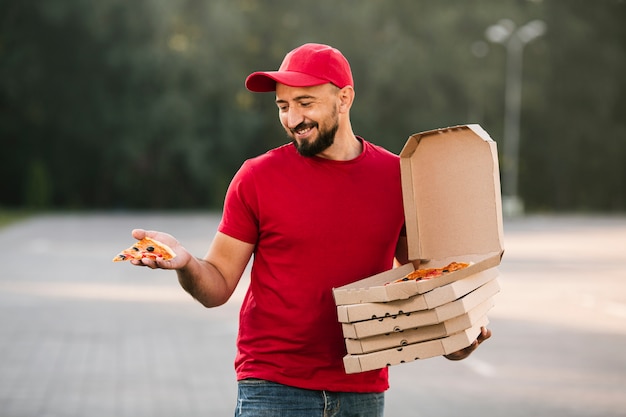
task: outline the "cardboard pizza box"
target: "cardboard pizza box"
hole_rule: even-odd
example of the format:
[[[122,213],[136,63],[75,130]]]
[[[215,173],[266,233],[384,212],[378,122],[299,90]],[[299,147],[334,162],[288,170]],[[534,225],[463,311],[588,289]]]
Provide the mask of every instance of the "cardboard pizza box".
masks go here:
[[[371,319],[378,319],[421,310],[432,309],[456,300],[492,280],[498,277],[499,273],[496,267],[488,270],[482,271],[451,283],[434,289],[426,293],[413,296],[407,299],[403,299],[382,303],[366,303],[343,305],[337,307],[338,320],[343,323],[356,322]]]
[[[472,124],[428,131],[410,136],[400,154],[403,198],[410,261],[420,261],[419,268],[439,268],[453,261],[472,263],[469,267],[434,279],[393,283],[414,270],[413,262],[333,290],[336,304],[343,305],[373,302],[387,302],[407,298],[430,291],[437,287],[445,285],[499,265],[503,252],[503,227],[498,160],[496,144],[479,125]]]
[[[500,288],[497,278],[488,282],[482,286],[457,300],[429,310],[424,310],[376,319],[371,319],[353,323],[342,323],[342,329],[345,338],[358,339],[389,333],[397,332],[435,324],[463,315],[483,302],[492,297],[499,292]]]
[[[481,327],[486,326],[488,322],[486,316],[470,328],[455,334],[442,338],[379,351],[356,355],[348,354],[343,359],[345,371],[349,374],[383,368],[389,366],[410,362],[420,359],[424,359],[449,354],[458,351],[470,345],[479,336]]]
[[[468,312],[462,315],[442,322],[437,324],[391,333],[358,339],[345,339],[346,348],[349,354],[360,354],[409,345],[416,343],[440,338],[460,332],[472,327],[485,318],[488,312],[495,304],[493,298],[489,298]]]

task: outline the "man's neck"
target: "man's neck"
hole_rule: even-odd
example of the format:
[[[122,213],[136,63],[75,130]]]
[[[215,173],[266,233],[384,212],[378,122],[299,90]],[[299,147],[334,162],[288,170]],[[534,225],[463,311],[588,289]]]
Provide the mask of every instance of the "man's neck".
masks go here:
[[[338,131],[335,137],[333,145],[316,156],[330,160],[345,161],[357,158],[363,152],[363,144],[354,134],[350,128],[347,132],[342,133]]]

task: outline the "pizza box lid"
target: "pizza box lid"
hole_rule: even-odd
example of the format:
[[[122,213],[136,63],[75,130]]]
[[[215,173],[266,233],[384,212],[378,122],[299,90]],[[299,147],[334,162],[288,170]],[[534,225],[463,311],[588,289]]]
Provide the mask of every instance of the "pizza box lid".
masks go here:
[[[496,278],[457,300],[432,309],[396,315],[377,319],[373,319],[352,323],[342,323],[342,330],[345,338],[358,339],[377,335],[402,331],[439,323],[464,314],[498,293],[500,289],[499,282]]]
[[[343,305],[337,306],[337,313],[339,321],[343,323],[355,322],[372,319],[378,319],[393,316],[400,314],[435,308],[454,301],[492,280],[499,276],[499,272],[497,268],[491,268],[436,288],[423,294],[419,294],[405,299],[400,299],[388,302],[373,302]]]
[[[453,261],[473,263],[470,267],[434,279],[388,284],[416,269],[412,263],[332,290],[337,305],[341,305],[368,302],[382,302],[408,298],[431,290],[500,264],[503,251],[503,227],[497,145],[479,125],[473,124],[428,131],[410,136],[400,154],[403,199],[409,254],[409,259],[420,262],[420,268],[435,268],[444,266]]]
[[[358,339],[345,339],[346,348],[349,354],[360,354],[392,348],[399,347],[421,342],[440,338],[454,334],[472,327],[480,321],[484,322],[486,316],[489,311],[495,304],[493,298],[489,298],[468,312],[462,315],[437,324],[391,333]]]
[[[349,374],[384,368],[388,366],[449,354],[460,350],[470,345],[479,335],[482,327],[487,326],[487,318],[483,316],[483,319],[470,328],[455,334],[438,339],[362,354],[358,355],[348,354],[343,359],[345,372]]]
[[[428,131],[411,135],[400,153],[403,194],[410,260],[438,259],[475,254],[500,253],[503,249],[503,227],[497,146],[486,131],[476,124],[472,124]]]

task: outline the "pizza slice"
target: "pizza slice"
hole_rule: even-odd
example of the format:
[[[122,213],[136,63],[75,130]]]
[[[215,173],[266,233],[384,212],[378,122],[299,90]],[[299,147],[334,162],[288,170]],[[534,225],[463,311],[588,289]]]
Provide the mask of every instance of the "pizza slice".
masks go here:
[[[112,261],[114,262],[118,262],[130,260],[139,260],[144,258],[169,260],[174,258],[176,255],[170,247],[163,243],[147,237],[145,237],[137,242],[131,247],[120,252]]]
[[[443,275],[447,273],[453,272],[468,267],[471,263],[456,262],[452,262],[446,266],[442,268],[438,268],[418,269],[393,282],[401,282],[405,281],[414,280],[418,281],[432,279]]]

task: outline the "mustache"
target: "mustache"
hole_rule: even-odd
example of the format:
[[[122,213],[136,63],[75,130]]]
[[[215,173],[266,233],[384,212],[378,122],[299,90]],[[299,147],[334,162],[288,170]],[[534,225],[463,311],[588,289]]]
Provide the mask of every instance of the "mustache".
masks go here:
[[[295,127],[289,130],[293,133],[297,132],[298,130],[302,130],[315,127],[317,126],[317,123],[308,123],[302,122]]]

